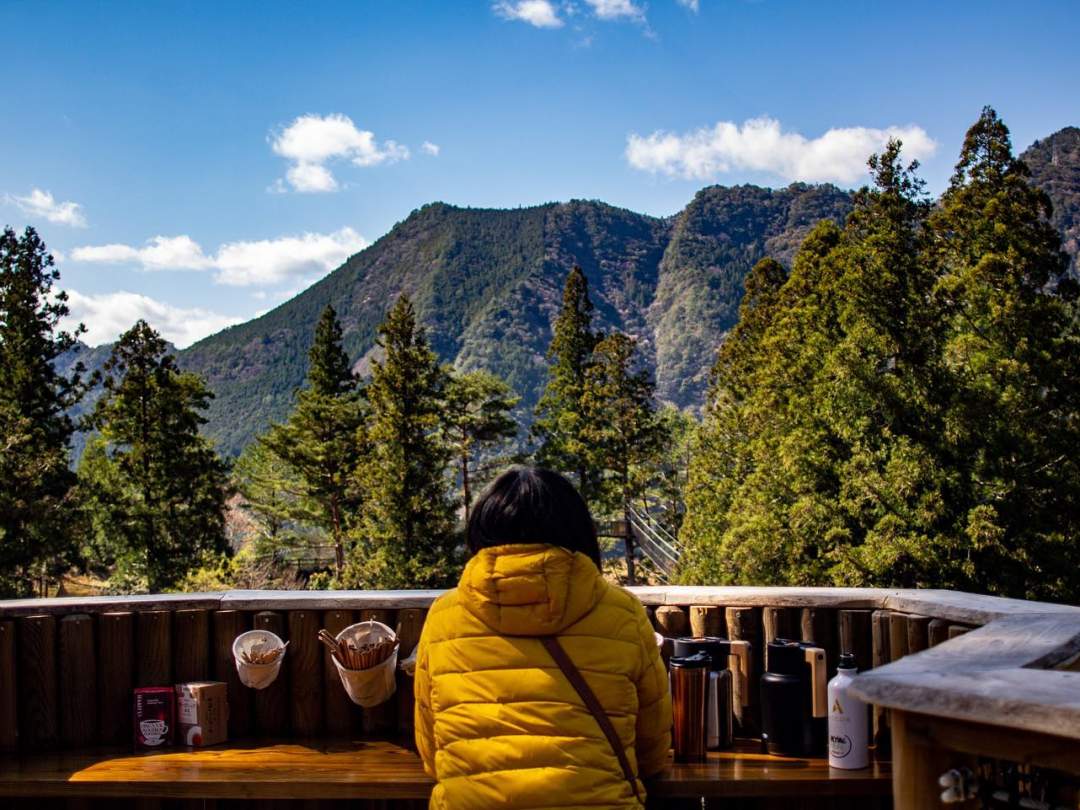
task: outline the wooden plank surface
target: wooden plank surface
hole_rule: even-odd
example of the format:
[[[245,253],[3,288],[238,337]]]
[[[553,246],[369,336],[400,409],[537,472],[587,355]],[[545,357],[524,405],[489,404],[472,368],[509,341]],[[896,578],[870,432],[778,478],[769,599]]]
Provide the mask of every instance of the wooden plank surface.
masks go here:
[[[389,735],[396,733],[398,725],[396,694],[393,698],[379,705],[362,710],[362,718],[364,735],[374,736]],[[394,630],[396,626],[396,611],[380,609],[360,610],[357,621],[378,621]]]
[[[238,635],[250,629],[250,617],[242,611],[230,610],[220,610],[214,612],[212,619],[213,631],[212,649],[213,678],[226,683],[229,708],[229,718],[228,722],[230,739],[242,738],[250,735],[253,727],[253,708],[251,691],[240,682],[232,651],[232,643]]]
[[[173,679],[178,683],[208,680],[211,674],[210,655],[209,611],[199,608],[176,610],[173,615]]]
[[[837,611],[825,608],[802,608],[800,612],[800,639],[805,642],[812,642],[825,651],[827,664],[827,675],[830,679],[836,674],[839,650],[838,616]]]
[[[17,685],[17,666],[16,626],[13,620],[0,621],[0,752],[9,752],[15,750],[18,738]]]
[[[864,610],[840,610],[839,617],[840,651],[854,654],[859,671],[864,671],[873,667],[873,651],[872,612]]]
[[[666,637],[670,638],[687,637],[690,633],[690,625],[686,609],[680,606],[666,605],[656,608],[655,619],[657,628],[660,633]]]
[[[172,672],[172,613],[166,610],[140,611],[136,616],[136,687],[154,686],[169,686],[173,685]]]
[[[292,732],[295,736],[312,737],[321,734],[323,730],[323,704],[321,692],[324,683],[322,645],[318,640],[318,633],[321,627],[321,616],[317,611],[295,610],[288,613],[288,630],[289,644],[287,656],[290,695],[289,699]]]
[[[346,736],[360,725],[359,709],[349,698],[341,682],[328,650],[323,649],[323,670],[324,682],[322,691],[327,734],[336,737]],[[346,610],[331,610],[323,613],[323,627],[335,636],[346,627],[354,623],[354,613]]]
[[[689,609],[689,621],[691,635],[695,637],[726,637],[727,633],[723,607],[715,605],[692,605]]]
[[[332,742],[324,741],[272,741],[261,747],[230,746],[140,754],[110,750],[59,753],[0,759],[0,796],[52,796],[307,800],[332,799],[426,799],[433,783],[423,772],[419,757],[400,746],[386,742]],[[756,753],[753,743],[741,743],[738,751],[710,752],[707,762],[697,765],[671,765],[650,784],[650,795],[668,797],[856,796],[882,796],[889,792],[890,776],[887,764],[860,771],[829,770],[826,760],[785,758]]]
[[[747,641],[750,645],[751,670],[748,677],[749,700],[746,706],[741,694],[743,679],[733,678],[733,703],[735,719],[735,731],[738,736],[753,737],[760,733],[760,691],[759,684],[763,668],[764,657],[763,640],[762,614],[760,609],[752,607],[729,607],[724,610],[729,639]]]
[[[414,727],[414,717],[413,678],[398,670],[397,675],[397,707],[398,711],[397,730],[409,745],[413,745]],[[419,641],[426,612],[419,609],[404,609],[398,612],[396,632],[399,640],[399,661],[409,656],[414,650]]]
[[[133,691],[135,676],[135,650],[134,645],[135,617],[131,612],[108,612],[97,616],[98,662],[98,700],[100,720],[100,741],[104,743],[119,743],[131,741],[133,734]]]
[[[17,677],[19,688],[19,733],[21,746],[31,749],[41,749],[53,746],[57,743],[59,726],[58,713],[56,645],[56,620],[52,615],[26,617],[19,620],[18,633],[18,666]]]
[[[857,676],[853,689],[865,700],[886,707],[936,717],[982,723],[1080,740],[1080,673],[1054,669],[1075,661],[1080,654],[1080,620],[1057,613],[1039,617],[1016,616],[1003,618],[918,654]]]
[[[254,691],[255,731],[262,736],[279,736],[287,733],[290,721],[290,712],[288,704],[289,692],[289,669],[287,657],[291,654],[287,649],[286,658],[275,681],[265,688]],[[253,629],[263,629],[275,634],[284,640],[289,640],[283,615],[272,611],[261,611],[254,616]]]
[[[60,709],[59,726],[61,743],[68,747],[85,746],[94,741],[98,731],[97,688],[96,680],[97,672],[93,617],[86,614],[75,614],[63,618],[59,623],[59,689]]]

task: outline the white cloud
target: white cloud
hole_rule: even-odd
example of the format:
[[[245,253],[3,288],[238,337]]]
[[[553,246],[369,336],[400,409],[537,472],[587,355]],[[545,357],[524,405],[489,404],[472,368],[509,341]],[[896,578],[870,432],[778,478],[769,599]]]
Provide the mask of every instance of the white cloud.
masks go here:
[[[330,234],[306,233],[299,236],[265,240],[227,243],[220,248],[214,260],[217,272],[215,279],[218,283],[237,286],[273,285],[293,278],[316,274],[322,275],[340,265],[351,255],[366,247],[369,243],[353,229],[346,227]]]
[[[421,145],[421,151],[430,156],[438,156],[441,151],[441,147],[437,144],[425,140]]]
[[[138,248],[123,244],[75,247],[70,254],[73,260],[83,262],[139,264],[146,270],[201,270],[212,266],[210,259],[204,255],[201,247],[187,235],[172,237],[156,236],[149,240],[144,247]]]
[[[564,22],[559,16],[554,5],[548,0],[501,0],[492,6],[496,14],[508,20],[525,22],[539,28],[558,28],[563,26]]]
[[[27,215],[33,217],[41,217],[52,223],[82,228],[88,225],[81,205],[71,201],[57,202],[51,193],[42,189],[34,188],[28,196],[7,195],[7,200],[16,205]]]
[[[880,129],[864,127],[835,128],[812,140],[796,132],[782,132],[779,121],[766,117],[747,120],[741,126],[733,122],[719,122],[711,128],[703,128],[683,134],[657,131],[645,137],[634,133],[628,136],[625,157],[633,168],[687,179],[702,180],[733,171],[749,171],[770,173],[789,181],[854,183],[865,175],[867,158],[873,153],[881,150],[891,137],[903,140],[903,152],[906,159],[922,159],[934,154],[937,144],[922,127],[913,125]]]
[[[141,294],[123,291],[100,294],[83,294],[68,288],[68,305],[70,313],[62,328],[72,329],[80,322],[85,323],[88,330],[81,339],[91,346],[113,341],[140,319],[145,320],[165,338],[181,349],[204,337],[246,319],[224,315],[200,308],[185,308],[172,306]]]
[[[391,164],[411,157],[408,148],[392,140],[378,142],[373,132],[359,129],[349,117],[342,114],[319,115],[307,114],[298,117],[286,127],[270,136],[271,147],[275,153],[293,162],[285,177],[296,191],[312,193],[333,191],[340,187],[326,164],[332,161],[348,161],[357,166],[366,167],[382,164]]]
[[[584,0],[598,19],[608,21],[625,19],[641,23],[645,22],[645,11],[643,7],[636,5],[630,0]]]
[[[331,172],[324,166],[320,164],[304,163],[298,163],[289,168],[286,176],[290,185],[299,192],[312,193],[336,191],[339,187]]]
[[[216,283],[232,286],[268,286],[313,275],[320,276],[340,265],[350,256],[368,245],[368,241],[351,228],[346,227],[328,234],[310,233],[264,240],[228,242],[220,246],[215,254],[207,255],[198,243],[186,235],[171,237],[155,236],[143,247],[115,244],[77,247],[71,253],[72,260],[91,263],[133,264],[146,271],[175,270],[214,270]]]
[[[678,4],[683,6],[689,9],[695,13],[699,12],[699,0],[677,0]]]

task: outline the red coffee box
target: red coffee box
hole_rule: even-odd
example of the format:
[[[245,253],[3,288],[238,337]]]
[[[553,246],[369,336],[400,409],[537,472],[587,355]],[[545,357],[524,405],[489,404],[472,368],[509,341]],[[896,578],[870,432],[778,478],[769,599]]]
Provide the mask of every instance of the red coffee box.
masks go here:
[[[227,685],[223,682],[204,681],[181,684],[176,684],[178,744],[190,746],[207,746],[222,743],[227,739],[228,708],[227,703]]]
[[[143,687],[134,689],[134,705],[135,747],[143,749],[154,749],[172,745],[175,734],[176,705],[174,688],[170,687]]]

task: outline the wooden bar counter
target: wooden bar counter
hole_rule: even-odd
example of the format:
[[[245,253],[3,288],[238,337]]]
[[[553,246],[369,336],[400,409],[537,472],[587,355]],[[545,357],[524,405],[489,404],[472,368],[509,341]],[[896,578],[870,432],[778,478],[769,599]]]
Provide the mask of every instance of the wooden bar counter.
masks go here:
[[[433,783],[424,773],[419,758],[404,747],[385,741],[259,741],[247,745],[230,744],[203,749],[178,749],[143,754],[107,749],[30,754],[0,759],[0,797],[46,797],[300,800],[321,799],[427,799]],[[672,764],[648,784],[650,796],[657,798],[741,797],[878,797],[890,794],[891,776],[888,766],[880,763],[862,771],[831,770],[825,760],[778,757],[756,753],[757,743],[741,740],[734,751],[711,752],[705,764]]]

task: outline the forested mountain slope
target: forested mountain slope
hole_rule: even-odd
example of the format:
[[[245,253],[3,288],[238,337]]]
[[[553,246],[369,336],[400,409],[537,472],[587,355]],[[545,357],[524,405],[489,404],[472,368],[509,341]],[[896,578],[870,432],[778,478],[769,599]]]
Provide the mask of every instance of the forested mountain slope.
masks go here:
[[[637,337],[658,382],[660,396],[681,406],[700,405],[709,366],[723,333],[734,323],[745,273],[765,253],[789,257],[806,229],[820,218],[842,219],[849,206],[847,193],[830,186],[795,185],[779,191],[748,186],[705,188],[676,218],[658,219],[590,200],[509,210],[462,209],[437,202],[414,212],[381,239],[304,292],[264,316],[209,337],[180,353],[181,366],[204,375],[216,395],[207,429],[226,453],[236,453],[272,420],[283,419],[304,376],[313,327],[324,306],[333,304],[342,320],[346,348],[362,373],[382,317],[400,293],[411,295],[441,358],[464,369],[485,368],[507,379],[530,409],[545,382],[546,353],[566,274],[573,265],[581,265],[589,281],[599,327],[619,329]]]
[[[207,429],[224,453],[236,454],[271,421],[284,418],[306,373],[307,353],[317,318],[326,304],[334,304],[343,323],[346,349],[364,373],[379,323],[400,292],[412,296],[441,358],[464,369],[486,368],[506,379],[523,398],[521,413],[525,419],[545,382],[546,351],[567,271],[578,263],[588,277],[600,328],[624,330],[638,339],[662,399],[683,407],[700,406],[719,341],[735,322],[746,273],[761,256],[770,255],[787,264],[810,226],[824,218],[841,221],[850,209],[850,193],[829,185],[795,184],[779,191],[750,185],[705,187],[682,211],[670,218],[655,218],[595,201],[575,201],[508,210],[459,208],[439,202],[424,206],[313,286],[263,316],[213,335],[179,353],[180,365],[205,376],[216,395]],[[1048,192],[1054,205],[1054,218],[1075,269],[1080,245],[1080,129],[1069,127],[1035,143],[1021,155],[1032,169],[1032,182]],[[96,368],[107,355],[107,348],[81,349],[83,359]]]

